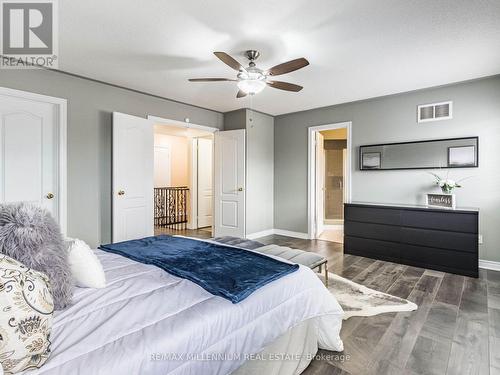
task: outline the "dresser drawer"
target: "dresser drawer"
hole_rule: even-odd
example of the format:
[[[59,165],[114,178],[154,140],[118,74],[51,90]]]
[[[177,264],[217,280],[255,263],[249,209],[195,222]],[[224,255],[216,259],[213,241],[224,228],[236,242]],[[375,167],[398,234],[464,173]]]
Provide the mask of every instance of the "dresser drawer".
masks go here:
[[[456,252],[448,250],[408,245],[401,245],[401,262],[404,263],[425,268],[436,269],[447,272],[452,272],[477,277],[478,269],[478,261],[477,254],[464,252]]]
[[[389,261],[398,262],[400,258],[400,245],[395,243],[390,242],[366,239],[354,237],[344,236],[344,251],[346,254],[350,254],[367,257]]]
[[[401,234],[402,242],[406,244],[417,245],[438,248],[460,251],[476,253],[478,245],[478,238],[476,234],[455,232],[451,232],[416,228],[409,228],[403,227],[401,230]]]
[[[373,239],[394,242],[399,242],[401,239],[401,227],[396,226],[368,223],[346,221],[344,227],[344,232],[346,236],[357,237],[368,239]]]
[[[372,207],[362,207],[358,206],[344,205],[344,219],[346,220],[373,223],[393,225],[400,225],[401,217],[401,211],[398,209],[392,209]]]
[[[460,213],[452,211],[439,212],[423,210],[401,210],[401,225],[409,227],[424,228],[448,231],[474,233],[478,233],[478,217],[476,213]]]

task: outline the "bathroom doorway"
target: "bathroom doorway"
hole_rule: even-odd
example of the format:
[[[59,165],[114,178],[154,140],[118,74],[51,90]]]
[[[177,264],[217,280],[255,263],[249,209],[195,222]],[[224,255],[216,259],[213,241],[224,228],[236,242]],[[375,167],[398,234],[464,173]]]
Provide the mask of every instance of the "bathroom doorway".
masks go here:
[[[349,202],[350,198],[350,122],[308,128],[310,137],[309,190],[309,197],[310,237],[339,243],[343,242],[344,203]]]

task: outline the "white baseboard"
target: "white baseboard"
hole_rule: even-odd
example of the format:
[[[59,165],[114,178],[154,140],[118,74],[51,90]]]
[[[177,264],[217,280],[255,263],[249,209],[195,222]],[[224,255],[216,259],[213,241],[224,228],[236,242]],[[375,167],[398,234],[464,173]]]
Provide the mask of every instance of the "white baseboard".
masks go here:
[[[485,260],[479,260],[479,268],[492,270],[496,271],[500,271],[500,262],[491,261]]]
[[[309,239],[309,237],[308,233],[298,232],[285,230],[279,229],[274,229],[274,234],[279,235],[297,238],[304,239]]]
[[[271,235],[276,234],[274,235],[279,235],[296,238],[305,239],[309,239],[309,235],[307,233],[297,232],[279,229],[268,229],[270,230],[266,230],[249,234],[246,235],[246,238],[251,240]]]
[[[266,230],[249,234],[246,235],[246,238],[251,240],[271,235],[275,234],[274,229],[269,229],[267,230]]]

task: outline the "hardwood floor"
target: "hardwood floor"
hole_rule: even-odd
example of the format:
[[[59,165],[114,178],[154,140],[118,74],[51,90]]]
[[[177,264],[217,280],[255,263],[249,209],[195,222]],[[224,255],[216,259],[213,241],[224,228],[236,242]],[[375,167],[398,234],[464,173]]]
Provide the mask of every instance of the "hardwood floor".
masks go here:
[[[353,375],[420,374],[452,375],[461,374],[500,374],[500,272],[480,270],[480,277],[477,279],[344,254],[342,244],[320,240],[306,240],[274,235],[256,240],[265,244],[277,244],[319,253],[327,257],[330,271],[371,288],[411,300],[419,306],[418,310],[411,312],[381,314],[373,317],[354,317],[344,321],[341,336],[344,342],[344,361],[335,361],[327,357],[330,352],[321,350],[317,353],[320,359],[314,360],[303,374],[308,375],[318,375],[349,374]],[[187,235],[206,238],[206,234],[194,231]]]
[[[208,239],[212,237],[210,228],[193,229],[181,229],[181,230],[159,227],[155,227],[154,230],[155,235],[159,235],[163,234],[170,235],[179,235],[188,236],[205,239]]]
[[[274,235],[256,240],[266,244],[275,244],[317,252],[327,257],[330,271],[371,288],[411,300],[419,306],[417,311],[411,312],[382,314],[372,317],[354,317],[344,321],[341,336],[344,341],[346,360],[340,363],[321,359],[313,361],[303,375],[356,374],[451,374],[500,374],[500,272],[481,270],[477,279],[344,254],[342,250],[342,244],[318,240],[304,240]],[[319,356],[329,352],[320,350]]]

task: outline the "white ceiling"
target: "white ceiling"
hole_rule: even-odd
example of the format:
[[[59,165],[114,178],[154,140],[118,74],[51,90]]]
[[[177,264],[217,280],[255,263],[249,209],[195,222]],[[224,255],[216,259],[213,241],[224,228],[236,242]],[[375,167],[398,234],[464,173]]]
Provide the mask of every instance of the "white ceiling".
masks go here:
[[[275,115],[461,81],[500,73],[500,0],[492,0],[220,0],[66,0],[60,2],[60,69],[74,73],[223,112],[251,106],[255,109]],[[212,51],[226,51],[243,63],[242,51],[257,48],[262,54],[257,66],[266,68],[297,57],[307,57],[311,66],[278,78],[305,86],[299,94],[268,88],[253,98],[235,99],[237,90],[234,82],[190,83],[186,80],[191,77],[235,77],[235,72],[215,57]]]

